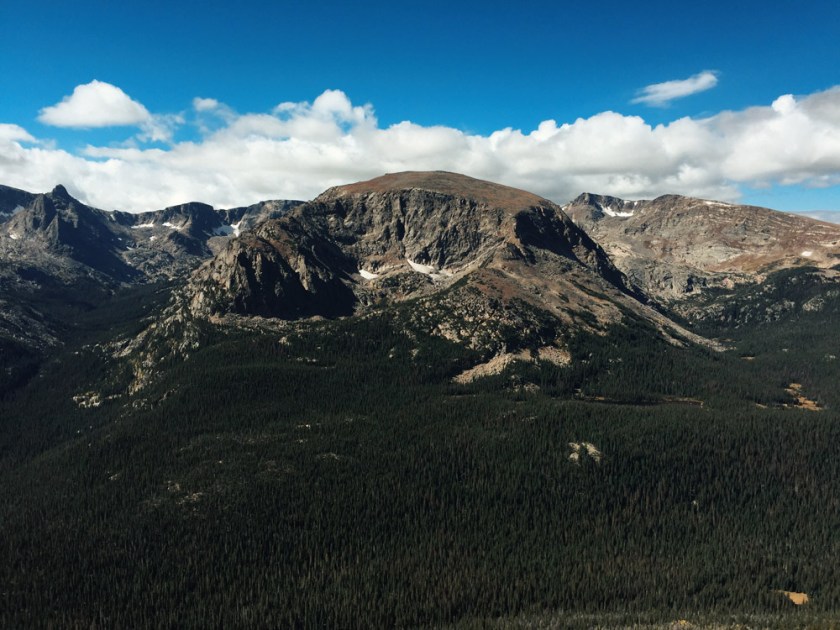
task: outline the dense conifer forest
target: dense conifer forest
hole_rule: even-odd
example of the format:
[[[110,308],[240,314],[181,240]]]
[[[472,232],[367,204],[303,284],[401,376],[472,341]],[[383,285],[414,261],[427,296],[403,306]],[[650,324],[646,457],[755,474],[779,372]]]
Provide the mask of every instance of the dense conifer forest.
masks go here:
[[[158,286],[120,295],[98,309],[79,315],[72,341],[59,357],[41,363],[25,383],[7,384],[0,404],[0,627],[362,627],[527,625],[537,623],[583,627],[676,621],[785,627],[831,625],[840,610],[840,387],[840,324],[835,303],[818,311],[793,311],[767,323],[702,325],[730,348],[725,352],[669,344],[637,324],[571,339],[572,366],[519,365],[501,375],[460,386],[450,380],[477,358],[443,339],[407,335],[398,310],[385,310],[362,319],[313,322],[278,333],[205,327],[203,345],[186,360],[166,364],[153,384],[131,397],[123,395],[130,372],[101,345],[116,335],[138,332],[136,319],[167,294]],[[101,398],[100,406],[79,406],[93,382]],[[809,604],[796,607],[780,591],[807,592]],[[822,410],[808,411],[796,403],[800,394]]]

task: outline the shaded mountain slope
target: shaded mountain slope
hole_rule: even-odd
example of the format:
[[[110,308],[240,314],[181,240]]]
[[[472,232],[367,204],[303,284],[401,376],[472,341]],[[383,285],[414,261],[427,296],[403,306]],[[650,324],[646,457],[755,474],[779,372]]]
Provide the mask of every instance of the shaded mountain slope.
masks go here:
[[[62,185],[48,193],[36,194],[0,186],[0,351],[0,394],[6,381],[15,382],[50,348],[60,343],[80,312],[93,308],[122,287],[138,284],[179,281],[202,261],[208,258],[234,236],[266,219],[281,215],[298,202],[268,201],[248,207],[217,210],[206,204],[190,203],[146,213],[107,212],[88,206],[73,198]]]

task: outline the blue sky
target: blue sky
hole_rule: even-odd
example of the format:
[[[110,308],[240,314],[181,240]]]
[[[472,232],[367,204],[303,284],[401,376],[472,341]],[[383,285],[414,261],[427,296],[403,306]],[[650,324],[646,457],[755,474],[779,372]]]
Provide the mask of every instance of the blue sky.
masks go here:
[[[220,205],[249,203],[265,197],[311,197],[330,185],[408,168],[445,168],[527,188],[561,202],[584,190],[637,198],[670,192],[737,200],[790,210],[840,210],[840,89],[840,3],[826,1],[707,3],[644,2],[308,2],[24,2],[5,0],[0,4],[0,73],[5,83],[0,100],[0,183],[33,190],[49,189],[60,179],[73,192],[96,206],[141,210],[195,198]]]

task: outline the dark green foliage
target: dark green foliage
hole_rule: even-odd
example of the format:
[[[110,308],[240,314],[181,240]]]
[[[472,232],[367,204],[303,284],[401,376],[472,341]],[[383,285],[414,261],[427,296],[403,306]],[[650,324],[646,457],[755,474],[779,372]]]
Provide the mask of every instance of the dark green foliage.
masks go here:
[[[24,384],[37,373],[38,367],[41,361],[41,353],[13,339],[0,337],[0,397]]]
[[[221,332],[141,393],[80,410],[70,398],[105,377],[105,394],[119,391],[124,378],[91,339],[109,327],[110,310],[92,312],[77,344],[0,407],[0,626],[379,627],[455,624],[480,627],[495,620],[554,618],[559,625],[725,619],[744,614],[786,626],[830,620],[840,608],[840,478],[837,361],[815,358],[834,352],[836,324],[824,312],[805,314],[794,327],[776,325],[732,340],[735,350],[723,354],[656,341],[641,323],[615,328],[608,335],[571,337],[572,367],[527,366],[469,385],[453,385],[450,378],[480,359],[443,339],[407,334],[389,312],[363,319],[316,323],[274,334]],[[791,401],[783,388],[794,381],[827,408],[815,414],[772,405]],[[604,458],[570,461],[570,442],[595,444]],[[807,610],[794,609],[775,589],[807,592],[813,599]],[[128,296],[119,308],[141,308]]]
[[[703,335],[716,335],[724,331],[742,331],[746,335],[772,322],[794,323],[800,320],[813,321],[813,313],[819,313],[818,317],[836,322],[840,316],[840,282],[823,271],[808,267],[800,267],[781,270],[770,274],[763,283],[739,285],[734,291],[708,290],[698,301],[706,307],[706,315],[695,322],[694,330]]]

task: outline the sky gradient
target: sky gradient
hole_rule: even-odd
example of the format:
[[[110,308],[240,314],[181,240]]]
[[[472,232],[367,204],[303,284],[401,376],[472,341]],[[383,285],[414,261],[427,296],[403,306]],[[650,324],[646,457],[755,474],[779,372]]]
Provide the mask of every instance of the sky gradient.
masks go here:
[[[696,4],[601,2],[580,3],[358,2],[125,2],[89,1],[28,3],[6,0],[0,4],[0,75],[5,79],[0,101],[0,183],[40,193],[60,182],[84,201],[106,209],[147,210],[195,199],[221,206],[242,205],[269,198],[310,198],[329,186],[400,170],[442,168],[529,189],[561,203],[584,191],[641,199],[672,192],[798,211],[840,210],[840,5],[833,2],[753,2]]]

